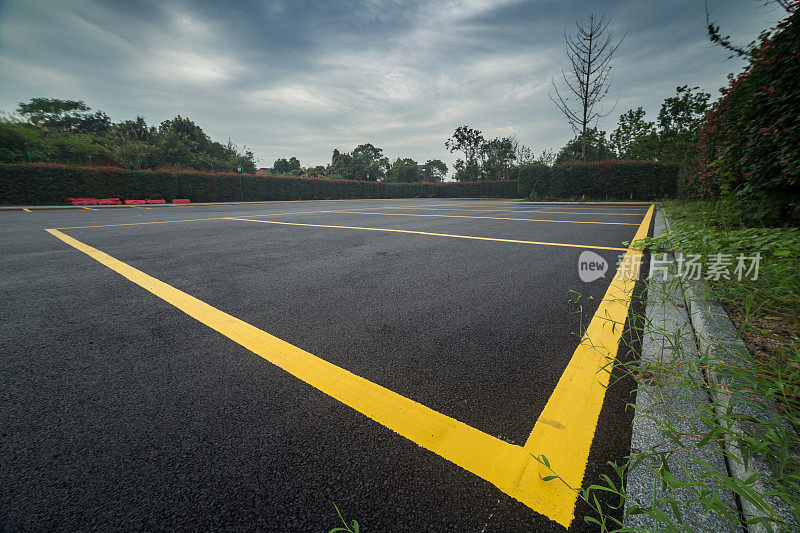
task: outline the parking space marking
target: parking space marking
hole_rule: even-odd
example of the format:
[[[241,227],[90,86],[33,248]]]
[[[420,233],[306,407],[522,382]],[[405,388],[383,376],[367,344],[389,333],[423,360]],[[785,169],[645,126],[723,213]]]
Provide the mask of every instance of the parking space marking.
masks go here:
[[[90,210],[100,210],[96,208],[92,208],[84,206],[79,206],[83,209]]]
[[[26,208],[21,209],[26,212],[31,213],[31,210]]]
[[[128,226],[175,223],[188,222],[222,220],[230,219],[232,217],[212,217],[210,218],[184,219],[161,221],[153,221],[129,223],[106,224],[51,228],[59,230],[79,229],[102,228],[109,227]],[[341,210],[318,210],[314,211],[306,211],[282,213],[273,213],[258,215],[248,215],[251,216],[279,216],[305,214],[326,213],[337,213]]]
[[[613,362],[620,344],[643,254],[639,250],[626,249],[625,261],[617,271],[586,332],[540,416],[524,446],[512,445],[418,403],[298,348],[218,309],[56,229],[46,229],[49,233],[233,341],[308,384],[426,449],[493,484],[500,490],[567,529],[573,519],[578,493],[557,480],[543,481],[542,477],[551,474],[534,456],[546,456],[554,470],[572,487],[581,487],[608,380],[607,367]],[[653,211],[651,206],[632,240],[637,240],[647,235]]]
[[[552,223],[598,224],[603,225],[627,225],[638,226],[640,223],[612,222],[582,221],[559,220],[551,219],[538,219],[520,218],[500,217],[480,216],[462,215],[432,214],[405,213],[387,213],[375,212],[353,211],[338,211],[339,214],[358,214],[369,215],[392,216],[426,217],[449,218],[485,219],[490,220],[521,221]]]
[[[226,220],[235,220],[239,221],[294,226],[343,229],[399,233],[454,238],[523,244],[551,246],[568,247],[587,249],[595,249],[621,251],[626,251],[626,248],[598,246],[578,244],[544,242],[520,240],[486,237],[463,235],[449,234],[387,228],[360,227],[335,225],[316,224],[289,222],[251,219],[238,217],[230,217]]]
[[[547,211],[527,209],[522,210],[518,209],[500,209],[490,208],[480,209],[458,208],[423,207],[406,207],[401,206],[397,207],[381,207],[378,209],[408,209],[419,210],[442,211],[458,211],[481,212],[530,212],[550,214],[567,214],[590,215],[642,217],[645,213],[611,213],[589,212],[576,212],[554,211]],[[371,208],[362,208],[366,210]]]
[[[628,248],[611,283],[592,318],[579,344],[537,421],[524,446],[532,454],[547,457],[552,468],[570,487],[581,487],[600,413],[610,378],[610,373],[621,342],[644,252]],[[648,233],[654,210],[652,204],[631,242],[645,238]]]

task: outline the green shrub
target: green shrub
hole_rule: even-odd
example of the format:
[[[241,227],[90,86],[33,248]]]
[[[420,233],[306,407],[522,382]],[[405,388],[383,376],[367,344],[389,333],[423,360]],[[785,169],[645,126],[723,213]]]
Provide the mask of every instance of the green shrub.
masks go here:
[[[124,199],[161,199],[188,198],[195,202],[239,201],[242,197],[246,201],[332,199],[401,198],[515,197],[518,193],[515,181],[490,181],[455,183],[393,183],[287,177],[270,177],[247,174],[211,174],[194,172],[135,171],[112,167],[85,167],[38,163],[0,163],[0,203],[16,205],[40,205],[63,204],[67,197],[118,197]]]
[[[765,35],[751,55],[749,64],[739,76],[733,79],[709,111],[698,133],[698,142],[681,181],[684,196],[705,198],[729,196],[763,206],[765,216],[772,212],[771,223],[783,223],[788,220],[800,221],[800,60],[800,9],[778,24],[774,32]]]
[[[549,167],[542,165],[528,165],[521,167],[518,182],[519,195],[540,199],[651,200],[671,197],[676,194],[678,165],[670,163],[608,160],[584,163],[573,162],[560,164]]]
[[[545,191],[549,184],[550,168],[546,165],[538,163],[534,163],[520,166],[517,171],[518,187],[518,194],[523,197],[541,197]]]

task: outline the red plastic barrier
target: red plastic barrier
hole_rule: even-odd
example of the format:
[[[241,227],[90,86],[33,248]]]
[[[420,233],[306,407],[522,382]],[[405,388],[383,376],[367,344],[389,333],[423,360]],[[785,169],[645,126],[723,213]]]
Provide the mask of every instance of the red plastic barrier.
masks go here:
[[[125,200],[124,203],[126,205],[139,205],[144,204],[147,202],[144,200]]]
[[[151,200],[149,199],[145,201],[148,204],[162,204],[166,203],[164,199],[157,199]]]
[[[174,199],[173,198],[172,203],[190,203],[190,199]]]
[[[104,199],[98,199],[97,204],[100,205],[120,205],[122,201],[118,198],[106,198]]]
[[[66,200],[72,205],[95,205],[99,202],[94,198],[67,198]]]

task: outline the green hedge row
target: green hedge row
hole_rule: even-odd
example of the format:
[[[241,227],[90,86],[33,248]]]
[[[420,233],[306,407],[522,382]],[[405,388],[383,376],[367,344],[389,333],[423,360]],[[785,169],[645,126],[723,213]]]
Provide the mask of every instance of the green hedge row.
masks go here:
[[[222,202],[243,200],[252,201],[326,199],[396,198],[430,197],[435,198],[479,197],[499,197],[508,198],[517,196],[517,185],[515,181],[490,181],[436,184],[428,183],[383,183],[373,182],[229,174],[179,173],[156,171],[135,171],[103,167],[90,168],[64,165],[15,163],[0,165],[0,204],[23,205],[43,205],[64,204],[67,197],[80,197],[136,199],[161,199],[188,198],[195,202]]]
[[[519,196],[543,199],[557,199],[580,198],[600,200],[608,199],[621,200],[652,200],[675,196],[677,187],[678,164],[650,162],[609,160],[584,163],[565,163],[549,167],[539,164],[525,165],[519,168],[518,191]]]

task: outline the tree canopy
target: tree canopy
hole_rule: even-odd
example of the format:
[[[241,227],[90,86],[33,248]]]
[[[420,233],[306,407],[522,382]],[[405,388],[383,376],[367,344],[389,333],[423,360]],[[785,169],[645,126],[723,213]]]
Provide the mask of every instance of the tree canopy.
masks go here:
[[[97,164],[108,164],[131,168],[150,169],[164,167],[194,168],[200,170],[235,171],[240,167],[246,172],[255,172],[254,154],[246,149],[243,155],[229,139],[226,145],[212,140],[190,118],[179,116],[163,121],[158,127],[148,126],[143,116],[115,123],[101,110],[94,111],[81,100],[63,100],[47,98],[32,98],[28,103],[19,103],[17,111],[26,121],[3,120],[0,124],[0,160],[11,161],[30,160],[50,162],[87,163],[90,157]]]

